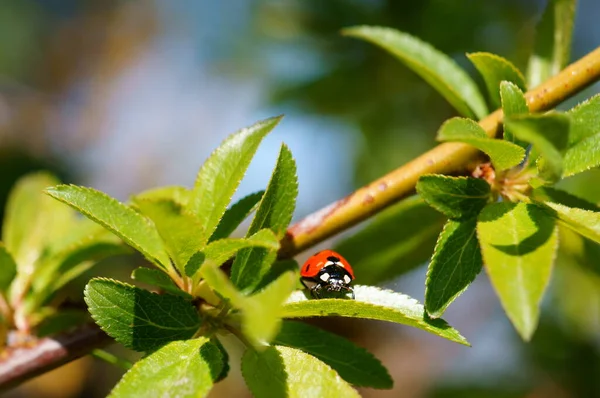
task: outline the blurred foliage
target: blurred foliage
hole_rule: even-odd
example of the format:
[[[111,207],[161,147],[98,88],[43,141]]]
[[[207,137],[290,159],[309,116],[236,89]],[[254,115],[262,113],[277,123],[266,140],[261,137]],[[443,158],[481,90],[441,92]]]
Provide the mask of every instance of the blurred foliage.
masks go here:
[[[359,151],[355,165],[356,184],[362,185],[397,167],[433,145],[435,132],[443,120],[454,114],[450,106],[426,83],[384,51],[373,46],[340,35],[340,29],[355,25],[380,25],[399,29],[434,45],[437,49],[454,57],[461,65],[474,71],[464,55],[465,52],[487,51],[499,54],[513,62],[517,67],[524,69],[534,27],[527,24],[535,5],[528,2],[470,2],[468,7],[457,6],[455,2],[443,0],[430,0],[417,2],[379,1],[326,1],[311,0],[286,2],[262,1],[258,9],[255,27],[265,35],[263,44],[272,46],[274,42],[304,50],[289,56],[310,69],[311,63],[318,63],[318,70],[313,74],[284,75],[272,81],[272,100],[276,103],[290,104],[320,115],[334,116],[360,128]]]
[[[347,137],[358,142],[358,152],[354,163],[355,183],[361,185],[400,165],[433,145],[435,132],[444,119],[454,115],[449,105],[424,82],[382,50],[339,34],[341,28],[359,24],[383,25],[401,29],[431,43],[474,72],[463,53],[477,51],[498,53],[523,70],[531,47],[534,22],[544,3],[540,1],[504,1],[455,2],[446,0],[427,0],[416,2],[354,0],[346,1],[291,0],[285,2],[258,0],[252,3],[253,33],[236,39],[234,49],[253,54],[235,65],[254,78],[263,72],[273,104],[339,119],[360,129],[360,137]],[[115,20],[134,2],[111,0],[3,0],[0,9],[0,138],[11,137],[10,145],[0,140],[0,199],[4,197],[19,175],[42,168],[64,169],[53,155],[44,133],[48,117],[59,113],[53,107],[58,98],[90,69],[95,70],[96,84],[106,83],[123,65],[123,59],[135,57],[144,40],[156,33],[151,30],[137,36]],[[598,338],[596,289],[578,282],[598,270],[598,262],[582,265],[564,264],[560,256],[555,279],[565,283],[551,287],[556,293],[567,292],[574,297],[560,307],[558,319],[543,313],[540,327],[529,346],[516,339],[508,344],[516,345],[522,352],[519,369],[543,377],[531,379],[531,384],[559,385],[557,396],[599,396],[596,378],[599,368]],[[430,393],[431,397],[513,397],[526,395],[522,388],[511,389],[512,381],[496,374],[486,374],[494,382],[483,388],[475,376],[453,381],[453,386],[440,386]],[[594,170],[562,182],[561,186],[593,202],[600,200],[599,170]],[[277,69],[275,59],[282,53],[302,67],[302,73]],[[2,114],[4,103],[18,116],[5,125]],[[88,382],[106,391],[104,371]],[[154,9],[150,2],[140,2],[137,11]],[[594,27],[583,27],[581,36],[596,37],[589,31]],[[597,245],[585,240],[586,250],[599,250]],[[552,396],[541,392],[533,389],[531,396]],[[90,396],[96,388],[88,386],[84,396]],[[68,153],[61,153],[61,162],[70,160]],[[362,250],[355,255],[375,256]],[[389,223],[387,236],[393,233],[393,225]],[[72,178],[58,171],[64,181]],[[426,244],[433,247],[435,235]],[[355,156],[335,153],[334,147],[333,156]],[[73,148],[72,142],[61,145]]]

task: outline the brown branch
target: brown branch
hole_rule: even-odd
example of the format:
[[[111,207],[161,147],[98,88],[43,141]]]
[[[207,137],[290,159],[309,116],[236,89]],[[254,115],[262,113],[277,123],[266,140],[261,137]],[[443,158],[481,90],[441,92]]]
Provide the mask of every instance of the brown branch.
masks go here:
[[[447,174],[463,170],[480,153],[474,148],[465,144],[445,143],[439,145],[408,163],[324,208],[308,216],[289,228],[283,241],[280,253],[280,257],[290,257],[364,220],[413,193],[419,177],[428,173]],[[535,89],[525,94],[529,108],[532,112],[548,110],[577,93],[600,78],[600,47],[599,47]],[[502,110],[497,110],[479,122],[489,136],[496,136],[503,116]]]
[[[24,346],[7,348],[0,355],[0,392],[16,386],[24,381],[58,367],[78,358],[88,354],[93,350],[107,345],[114,341],[94,324],[88,324],[70,332],[51,337],[43,338]]]
[[[478,154],[477,150],[466,145],[449,143],[439,145],[426,153],[394,171],[319,211],[290,227],[282,243],[281,257],[290,257],[361,221],[404,198],[413,192],[417,181],[421,175],[429,173],[452,173],[465,168]],[[23,381],[80,357],[113,341],[95,326],[88,325],[75,331],[52,338],[44,338],[27,347],[7,349],[0,358],[0,389],[6,389],[16,385]],[[596,81],[600,76],[600,47],[526,95],[530,111],[541,111],[549,109]],[[490,136],[495,136],[502,118],[502,111],[497,111],[480,121],[480,124]]]

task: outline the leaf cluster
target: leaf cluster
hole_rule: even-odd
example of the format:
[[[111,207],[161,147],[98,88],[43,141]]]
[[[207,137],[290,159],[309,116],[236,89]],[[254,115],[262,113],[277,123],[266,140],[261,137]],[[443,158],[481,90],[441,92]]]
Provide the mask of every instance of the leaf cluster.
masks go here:
[[[133,271],[132,279],[154,286],[160,293],[152,292],[128,283],[104,278],[94,278],[87,284],[84,294],[91,316],[104,331],[126,347],[148,355],[134,366],[113,390],[113,396],[154,395],[159,391],[169,395],[206,395],[212,384],[226,376],[229,356],[220,341],[229,334],[237,337],[246,347],[241,369],[249,386],[256,396],[271,395],[265,388],[264,379],[278,373],[278,388],[283,393],[302,396],[306,388],[320,392],[320,396],[356,395],[351,385],[390,389],[392,381],[384,366],[368,352],[348,341],[309,325],[289,319],[331,315],[381,320],[409,325],[462,344],[469,343],[442,319],[430,320],[421,305],[403,294],[356,286],[356,300],[337,299],[307,300],[307,293],[299,290],[298,266],[294,260],[277,260],[277,251],[293,214],[297,192],[296,166],[290,150],[283,144],[266,190],[249,195],[232,204],[231,199],[262,140],[280,122],[278,117],[259,122],[228,137],[211,155],[199,170],[194,187],[159,187],[133,196],[129,203],[122,203],[97,190],[71,185],[58,185],[45,190],[48,195],[70,206],[109,231],[143,255],[153,267],[141,267]],[[230,236],[250,214],[254,214],[244,237],[234,238]],[[197,369],[201,377],[193,383],[181,383],[190,376],[185,369]],[[313,382],[307,388],[297,381],[310,378]]]
[[[130,252],[128,248],[112,235],[99,226],[78,216],[76,212],[62,205],[43,194],[44,189],[59,183],[55,176],[44,172],[37,172],[20,179],[10,193],[5,214],[0,245],[0,326],[1,344],[5,345],[9,341],[18,344],[35,336],[40,337],[66,329],[89,320],[85,309],[70,308],[63,311],[62,306],[68,298],[68,284],[107,257]]]
[[[366,26],[346,29],[344,34],[369,41],[386,50],[432,85],[462,115],[442,123],[436,138],[442,142],[457,142],[478,148],[490,161],[480,163],[468,177],[456,177],[437,175],[422,175],[416,186],[420,199],[412,198],[384,214],[364,230],[337,246],[342,249],[352,245],[348,257],[359,273],[377,263],[373,282],[381,281],[421,263],[428,248],[433,248],[426,279],[425,308],[429,316],[436,318],[471,284],[484,266],[510,320],[524,339],[529,340],[537,327],[540,303],[548,285],[558,250],[558,233],[566,228],[594,242],[600,242],[598,234],[598,207],[553,186],[563,179],[599,166],[597,143],[599,135],[600,96],[594,97],[566,112],[553,111],[543,114],[530,114],[524,91],[541,83],[565,67],[569,59],[575,2],[566,0],[550,1],[538,26],[536,44],[525,74],[502,56],[483,52],[466,54],[485,82],[488,102],[471,79],[451,58],[408,34],[387,28]],[[502,138],[490,137],[477,121],[488,114],[488,104],[493,108],[500,107],[503,113]],[[422,210],[419,200],[423,200],[447,219],[442,229],[440,221]],[[411,234],[429,242],[439,233],[437,242],[422,246],[410,243]],[[361,254],[374,242],[385,244],[369,255]],[[420,218],[423,222],[409,222]]]
[[[426,281],[424,306],[404,294],[363,285],[354,286],[355,299],[327,298],[316,300],[300,289],[297,263],[278,258],[278,251],[293,215],[298,188],[295,162],[289,149],[283,144],[266,189],[230,203],[263,138],[280,122],[280,117],[264,120],[231,135],[214,151],[199,170],[193,187],[169,186],[138,193],[125,204],[95,189],[61,184],[39,175],[16,190],[3,231],[4,246],[0,246],[0,296],[7,327],[37,327],[60,287],[104,256],[122,252],[121,241],[142,254],[151,266],[135,269],[132,279],[155,287],[153,292],[123,281],[96,277],[88,283],[83,294],[93,319],[105,332],[126,347],[147,354],[128,371],[112,392],[112,396],[207,396],[213,384],[227,376],[229,367],[228,336],[235,336],[245,347],[240,369],[254,396],[358,396],[353,386],[391,388],[393,381],[384,366],[371,354],[347,340],[300,321],[308,317],[335,316],[380,320],[408,325],[468,346],[466,339],[439,317],[485,267],[508,317],[524,339],[530,339],[538,323],[540,303],[550,278],[559,247],[559,235],[569,237],[567,251],[579,264],[590,264],[589,241],[600,242],[600,210],[594,205],[552,186],[562,179],[600,165],[596,149],[599,133],[600,97],[593,98],[568,111],[530,114],[524,92],[563,68],[569,58],[574,1],[552,0],[538,28],[538,39],[526,74],[499,55],[479,52],[466,55],[484,79],[487,96],[453,59],[413,36],[388,28],[363,26],[345,29],[343,34],[364,39],[388,51],[435,88],[461,115],[442,123],[437,140],[475,147],[487,158],[468,176],[423,175],[415,186],[418,194],[383,212],[374,222],[336,247],[351,261],[361,282],[375,284],[413,268],[430,258]],[[502,139],[490,137],[477,121],[499,106],[503,112]],[[253,216],[243,237],[233,237],[245,220]],[[73,209],[37,195],[44,187],[48,195]],[[79,211],[90,220],[75,218],[72,209]],[[23,198],[42,198],[33,203]]]

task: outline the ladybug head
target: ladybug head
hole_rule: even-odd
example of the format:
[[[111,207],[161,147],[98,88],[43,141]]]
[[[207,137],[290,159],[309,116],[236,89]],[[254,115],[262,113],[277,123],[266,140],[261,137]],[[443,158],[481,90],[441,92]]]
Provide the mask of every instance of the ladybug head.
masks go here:
[[[349,290],[349,285],[352,280],[352,278],[349,274],[343,267],[334,264],[325,267],[321,269],[316,278],[325,290],[333,292],[338,292],[344,290]]]

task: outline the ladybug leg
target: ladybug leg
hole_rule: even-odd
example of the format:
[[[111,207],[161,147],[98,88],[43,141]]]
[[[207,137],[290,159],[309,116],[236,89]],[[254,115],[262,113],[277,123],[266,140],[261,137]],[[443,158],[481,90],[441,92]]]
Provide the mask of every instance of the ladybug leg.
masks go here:
[[[355,295],[354,291],[352,287],[348,286],[347,288],[346,286],[346,290],[350,293],[351,293],[353,301],[355,299]]]
[[[317,284],[315,285],[309,289],[313,298],[318,299],[322,298],[321,297],[322,284]]]

